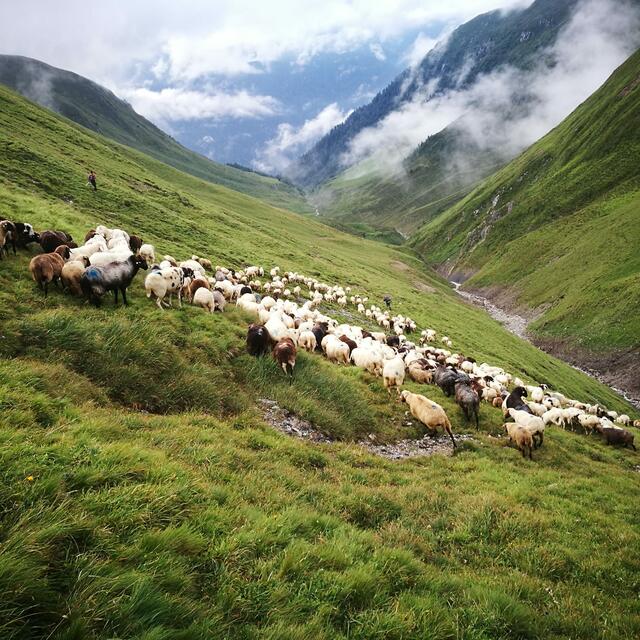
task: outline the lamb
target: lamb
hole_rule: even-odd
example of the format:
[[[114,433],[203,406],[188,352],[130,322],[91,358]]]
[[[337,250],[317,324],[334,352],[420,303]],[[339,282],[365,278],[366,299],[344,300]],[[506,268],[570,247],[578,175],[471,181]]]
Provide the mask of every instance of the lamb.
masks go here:
[[[188,302],[193,302],[195,293],[201,288],[209,290],[211,289],[211,285],[207,279],[201,277],[197,277],[188,282],[185,286],[185,291]]]
[[[205,270],[211,271],[212,269],[212,265],[211,261],[205,258],[201,258],[196,256],[192,256],[192,260],[194,260],[198,262]]]
[[[471,421],[472,416],[475,418],[476,428],[479,428],[479,412],[480,398],[478,393],[467,383],[459,379],[455,384],[455,398],[456,402],[461,408],[467,421]]]
[[[273,357],[282,368],[286,376],[289,372],[292,378],[293,372],[296,362],[297,350],[293,340],[289,337],[285,337],[278,341],[273,348],[272,353]]]
[[[631,420],[629,416],[625,414],[621,414],[614,420],[618,423],[627,426],[630,424]]]
[[[521,451],[523,457],[527,457],[527,452],[530,460],[532,460],[532,451],[534,447],[533,437],[530,431],[525,427],[516,423],[504,423],[503,428],[507,433],[511,442],[515,444],[517,448]]]
[[[383,378],[383,383],[389,394],[391,393],[391,388],[395,387],[397,392],[400,393],[400,387],[403,385],[405,376],[405,366],[404,361],[401,356],[397,356],[384,362],[382,374]]]
[[[532,436],[536,448],[542,445],[544,436],[545,426],[542,419],[527,412],[522,410],[518,410],[511,408],[508,411],[509,415],[513,418],[516,423],[528,429]]]
[[[591,435],[596,428],[600,425],[600,420],[597,416],[586,413],[581,413],[583,414],[578,415],[578,421],[584,430],[586,434]]]
[[[30,261],[29,268],[33,279],[44,292],[45,299],[48,294],[48,285],[52,282],[58,284],[66,260],[59,254],[63,251],[54,251],[54,252],[37,255]],[[68,247],[65,247],[68,251]]]
[[[80,283],[82,276],[89,265],[89,261],[86,257],[81,261],[75,260],[71,260],[63,265],[61,272],[61,280],[64,288],[69,291],[72,295],[80,297],[82,294],[82,289]]]
[[[443,408],[438,404],[424,396],[404,390],[400,396],[401,401],[408,403],[411,414],[426,426],[431,433],[437,432],[437,427],[442,427],[451,438],[454,448],[457,446],[452,433],[450,422]]]
[[[118,304],[118,290],[122,293],[123,305],[129,305],[126,296],[126,290],[141,267],[145,271],[148,267],[145,259],[132,255],[124,262],[116,262],[101,267],[89,266],[81,277],[81,287],[84,294],[95,306],[99,306],[103,295],[108,291],[114,291],[114,304]]]
[[[148,264],[152,264],[156,262],[155,254],[155,250],[153,245],[145,243],[146,244],[142,244],[138,250],[138,255],[145,259]]]
[[[426,360],[421,359],[412,362],[408,366],[407,371],[411,379],[416,382],[422,384],[431,384],[433,381],[433,371],[428,368],[428,364]]]
[[[251,324],[249,327],[247,332],[246,343],[248,353],[253,356],[262,356],[270,350],[274,342],[268,331],[264,325],[256,324]]]

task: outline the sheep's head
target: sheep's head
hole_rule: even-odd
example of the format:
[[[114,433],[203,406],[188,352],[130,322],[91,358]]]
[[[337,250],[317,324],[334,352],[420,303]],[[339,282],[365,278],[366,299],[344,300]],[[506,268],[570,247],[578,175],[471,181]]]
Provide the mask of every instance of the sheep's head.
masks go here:
[[[140,269],[147,270],[148,268],[148,264],[145,258],[138,256],[134,256],[134,263],[137,268],[142,268]]]
[[[403,402],[407,402],[407,399],[410,392],[409,392],[405,390],[401,392],[400,397],[400,401]]]

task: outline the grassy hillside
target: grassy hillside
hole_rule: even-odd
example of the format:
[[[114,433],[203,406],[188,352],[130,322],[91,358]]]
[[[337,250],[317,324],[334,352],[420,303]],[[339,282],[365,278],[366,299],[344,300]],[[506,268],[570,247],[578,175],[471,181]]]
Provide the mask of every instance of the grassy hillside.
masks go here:
[[[498,153],[479,149],[452,125],[426,140],[404,163],[399,173],[391,174],[367,160],[346,170],[320,187],[309,196],[326,222],[350,232],[374,238],[382,234],[395,233],[397,242],[401,243],[423,225],[459,201],[482,179],[503,165],[505,161]],[[464,165],[452,162],[453,156],[466,159]]]
[[[532,327],[539,335],[572,339],[588,349],[637,347],[640,343],[640,259],[637,249],[640,239],[640,167],[637,161],[640,150],[640,52],[636,53],[590,98],[553,131],[439,217],[429,223],[409,242],[429,264],[438,264],[446,272],[469,276],[467,287],[494,287],[513,296],[515,305],[545,311]]]
[[[553,429],[531,464],[499,438],[501,415],[483,406],[480,431],[454,455],[394,463],[372,456],[351,442],[372,434],[380,441],[415,435],[400,405],[389,400],[379,381],[353,368],[332,366],[316,355],[301,354],[291,386],[270,360],[256,361],[243,353],[247,319],[233,309],[213,316],[191,307],[162,313],[144,297],[141,275],[130,288],[131,307],[94,309],[54,290],[46,302],[27,277],[28,253],[0,261],[0,590],[0,635],[6,639],[175,638],[606,638],[635,637],[640,633],[637,453],[604,447],[598,439]],[[295,269],[368,293],[372,301],[391,291],[395,307],[452,338],[457,347],[533,380],[545,381],[574,396],[629,410],[610,390],[509,334],[483,313],[458,301],[444,282],[406,252],[359,239],[177,171],[139,153],[76,127],[0,88],[0,205],[4,216],[31,221],[37,228],[63,228],[78,236],[98,222],[128,228],[177,258],[197,253],[233,267],[249,262]],[[341,441],[320,446],[290,439],[265,425],[257,399],[271,398]],[[453,403],[431,386],[426,393],[446,407],[457,433],[468,431]],[[86,188],[81,169],[90,162],[104,178],[98,193]]]
[[[214,162],[184,147],[153,124],[135,112],[131,106],[103,87],[77,74],[53,67],[37,60],[18,56],[0,55],[0,82],[30,99],[93,131],[138,150],[176,168],[213,183],[221,185],[264,200],[273,205],[301,213],[309,213],[310,209],[301,192],[294,187],[277,179]]]

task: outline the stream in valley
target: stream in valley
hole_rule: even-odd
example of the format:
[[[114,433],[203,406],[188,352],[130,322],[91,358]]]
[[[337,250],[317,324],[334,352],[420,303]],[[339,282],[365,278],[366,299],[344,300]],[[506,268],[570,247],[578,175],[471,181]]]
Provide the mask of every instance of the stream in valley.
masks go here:
[[[528,322],[525,318],[519,315],[508,312],[498,307],[486,298],[460,289],[462,283],[450,281],[458,295],[475,305],[485,309],[487,313],[505,327],[508,331],[529,342],[539,348],[531,339],[527,331]],[[625,391],[609,384],[599,372],[591,369],[586,369],[567,362],[567,364],[606,385],[631,404],[636,408],[640,410],[640,398],[636,398],[631,396]]]

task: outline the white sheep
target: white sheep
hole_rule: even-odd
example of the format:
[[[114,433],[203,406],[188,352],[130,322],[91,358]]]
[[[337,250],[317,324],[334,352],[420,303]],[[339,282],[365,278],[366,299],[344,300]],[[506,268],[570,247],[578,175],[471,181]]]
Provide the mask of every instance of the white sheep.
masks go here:
[[[405,363],[401,356],[397,356],[385,361],[382,374],[384,387],[387,389],[388,393],[391,393],[391,388],[395,387],[397,392],[400,393],[400,387],[403,385],[405,376]]]
[[[142,245],[137,253],[147,261],[148,265],[155,263],[155,250],[153,245],[147,243]]]

